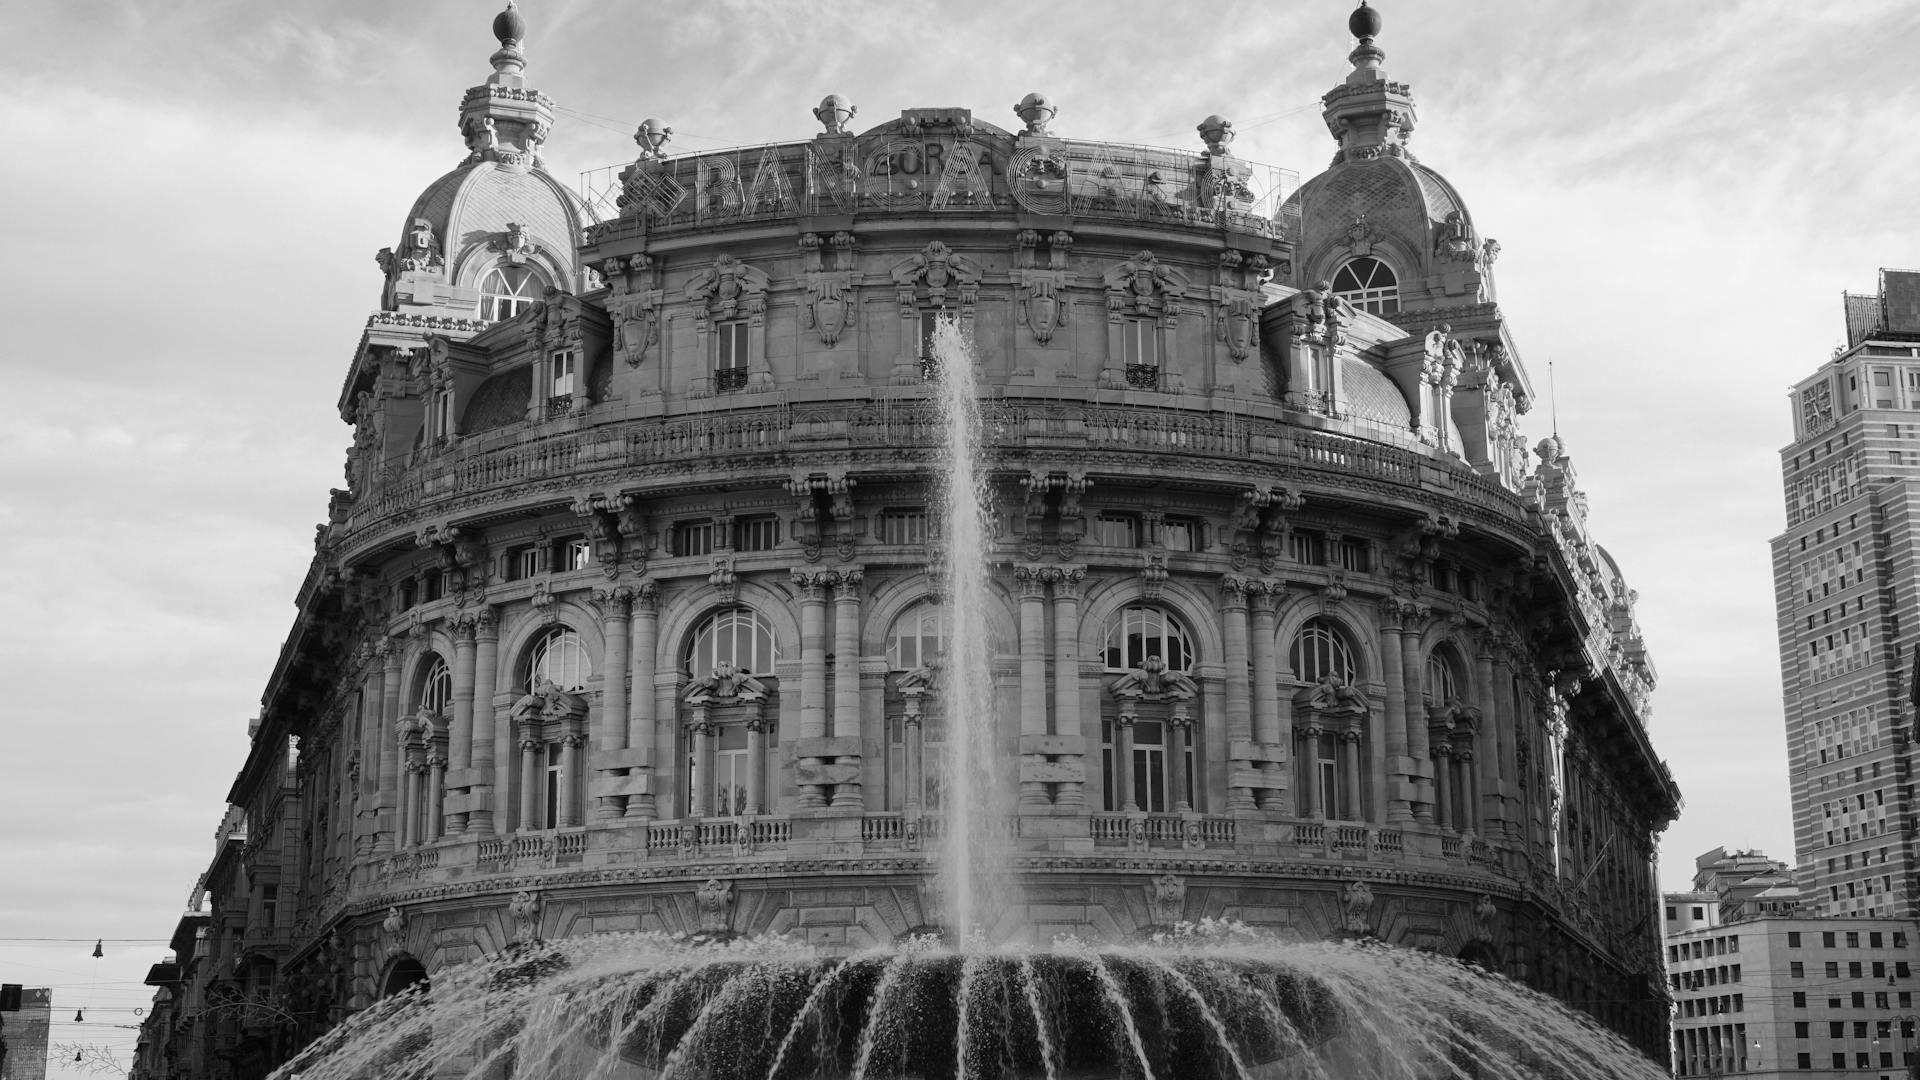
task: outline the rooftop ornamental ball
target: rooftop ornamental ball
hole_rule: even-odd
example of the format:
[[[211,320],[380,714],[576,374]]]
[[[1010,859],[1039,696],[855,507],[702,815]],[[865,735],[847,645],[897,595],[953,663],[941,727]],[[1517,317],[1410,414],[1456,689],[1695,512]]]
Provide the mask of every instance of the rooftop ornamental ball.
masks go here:
[[[827,95],[813,111],[815,118],[821,122],[827,134],[846,134],[846,125],[857,113],[857,107],[842,95],[835,93]]]
[[[1038,92],[1031,92],[1026,95],[1013,107],[1016,114],[1026,125],[1025,134],[1039,136],[1049,135],[1048,124],[1057,113],[1057,109],[1046,95]]]

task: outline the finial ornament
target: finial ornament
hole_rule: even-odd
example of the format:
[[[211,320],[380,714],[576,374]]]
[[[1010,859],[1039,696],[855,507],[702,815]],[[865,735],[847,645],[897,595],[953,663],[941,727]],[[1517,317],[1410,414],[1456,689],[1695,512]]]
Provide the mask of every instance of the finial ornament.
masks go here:
[[[665,154],[663,147],[671,138],[674,129],[653,118],[647,118],[641,123],[634,136],[634,140],[640,148],[640,158],[644,160],[664,158]]]
[[[1014,107],[1014,113],[1027,125],[1023,134],[1038,136],[1049,136],[1048,124],[1057,113],[1057,109],[1046,95],[1038,92],[1029,92]]]
[[[1374,40],[1382,28],[1383,20],[1377,10],[1369,7],[1365,0],[1361,0],[1360,6],[1349,16],[1348,26],[1351,34],[1360,41],[1349,57],[1356,70],[1378,68],[1385,58],[1385,53],[1376,46]]]
[[[508,0],[506,8],[493,19],[492,30],[501,47],[489,58],[497,76],[518,76],[525,70],[525,55],[521,46],[526,34],[526,23],[513,0]]]
[[[1209,116],[1197,125],[1197,130],[1211,154],[1221,155],[1229,153],[1228,147],[1235,138],[1232,122],[1217,113]]]
[[[813,111],[813,115],[823,126],[826,134],[846,134],[846,125],[857,113],[857,107],[842,95],[836,93],[826,96]]]

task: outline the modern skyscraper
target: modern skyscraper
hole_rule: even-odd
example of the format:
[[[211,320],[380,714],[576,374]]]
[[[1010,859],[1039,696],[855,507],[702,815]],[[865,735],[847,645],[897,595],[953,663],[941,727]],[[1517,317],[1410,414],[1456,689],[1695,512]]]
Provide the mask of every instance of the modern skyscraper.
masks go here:
[[[1910,759],[1914,718],[1913,679],[1906,677],[1920,618],[1920,415],[1920,271],[1882,270],[1877,292],[1844,296],[1847,342],[1827,364],[1792,388],[1795,439],[1782,453],[1788,528],[1772,544],[1799,875],[1815,913],[1868,917],[1917,915]]]

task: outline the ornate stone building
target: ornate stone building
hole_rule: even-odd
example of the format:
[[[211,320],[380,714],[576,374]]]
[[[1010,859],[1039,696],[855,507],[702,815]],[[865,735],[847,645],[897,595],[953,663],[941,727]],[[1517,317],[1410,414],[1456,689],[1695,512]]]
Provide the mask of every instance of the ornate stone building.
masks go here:
[[[1054,106],[1029,94],[1008,131],[964,109],[912,109],[861,132],[838,95],[813,110],[823,131],[795,143],[674,156],[668,126],[647,120],[610,217],[598,221],[539,164],[552,105],[523,82],[520,16],[500,16],[494,74],[460,109],[470,157],[409,209],[339,400],[355,438],[232,800],[249,822],[243,891],[214,904],[272,910],[232,969],[263,972],[303,1037],[435,970],[526,939],[630,930],[798,935],[829,951],[861,948],[941,921],[924,890],[940,823],[942,610],[929,331],[945,315],[971,336],[982,377],[994,515],[993,688],[1018,797],[1003,809],[1027,903],[1010,934],[1124,937],[1178,921],[1220,916],[1310,939],[1351,932],[1471,957],[1589,1011],[1654,1054],[1666,1043],[1653,846],[1678,797],[1646,734],[1652,671],[1620,571],[1592,538],[1570,456],[1551,438],[1531,457],[1515,426],[1531,390],[1490,285],[1495,251],[1450,185],[1406,151],[1413,101],[1381,68],[1377,16],[1362,7],[1351,74],[1324,99],[1336,160],[1282,203],[1232,147],[1232,123],[1208,116],[1192,153],[1072,139],[1050,132]]]

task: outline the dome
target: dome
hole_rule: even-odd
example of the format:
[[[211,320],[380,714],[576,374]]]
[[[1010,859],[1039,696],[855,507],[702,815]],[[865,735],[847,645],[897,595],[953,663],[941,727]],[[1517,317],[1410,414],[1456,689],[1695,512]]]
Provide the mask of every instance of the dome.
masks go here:
[[[574,293],[584,288],[574,248],[583,229],[597,219],[575,195],[540,168],[503,166],[490,161],[468,162],[432,182],[414,202],[401,223],[397,259],[388,263],[390,282],[402,275],[424,275],[454,290],[476,290],[491,270],[506,261],[531,267],[540,285]],[[463,306],[472,304],[470,294],[435,291]],[[397,307],[390,290],[388,309]]]
[[[1402,281],[1425,276],[1451,243],[1462,242],[1471,252],[1474,234],[1472,217],[1453,185],[1436,171],[1407,157],[1385,156],[1339,162],[1305,184],[1284,204],[1278,218],[1296,222],[1297,258],[1303,285],[1329,278],[1338,265],[1354,254],[1371,254],[1392,263]]]

